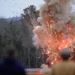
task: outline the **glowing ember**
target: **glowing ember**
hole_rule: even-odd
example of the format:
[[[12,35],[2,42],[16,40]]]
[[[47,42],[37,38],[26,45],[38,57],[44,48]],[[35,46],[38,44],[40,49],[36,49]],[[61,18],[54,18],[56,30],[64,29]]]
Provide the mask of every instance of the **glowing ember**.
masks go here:
[[[69,10],[70,8],[70,4],[72,0],[71,1],[69,0],[65,1],[67,0],[45,0],[45,3],[42,7],[41,5],[40,13],[40,17],[38,18],[40,23],[43,25],[39,26],[41,25],[35,27],[33,32],[34,32],[35,37],[36,41],[34,41],[34,44],[38,46],[41,46],[43,48],[43,52],[44,52],[49,55],[49,57],[53,60],[50,60],[52,66],[54,63],[58,63],[61,59],[59,55],[59,53],[63,48],[70,47],[74,47],[75,45],[73,44],[75,41],[75,13],[73,16],[71,10]],[[72,49],[74,48],[71,48],[71,51],[73,51]],[[64,1],[64,3],[61,2]]]
[[[55,62],[51,62],[51,65],[55,64],[53,63]]]

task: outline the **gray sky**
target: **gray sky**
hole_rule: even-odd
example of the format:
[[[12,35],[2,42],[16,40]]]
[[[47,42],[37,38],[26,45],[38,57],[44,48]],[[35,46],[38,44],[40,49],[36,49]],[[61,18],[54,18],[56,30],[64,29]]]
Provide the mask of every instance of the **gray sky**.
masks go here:
[[[23,9],[29,6],[30,5],[34,5],[38,8],[36,9],[39,9],[40,5],[44,3],[44,1],[42,0],[0,0],[0,17],[5,17],[6,18],[15,16],[13,17],[18,16],[20,16],[21,13],[23,13]]]
[[[6,18],[11,17],[20,16],[21,13],[23,13],[23,9],[31,5],[35,5],[37,8],[38,10],[40,7],[42,3],[43,5],[44,1],[45,0],[0,0],[0,17],[5,17]],[[73,9],[75,10],[75,6]]]

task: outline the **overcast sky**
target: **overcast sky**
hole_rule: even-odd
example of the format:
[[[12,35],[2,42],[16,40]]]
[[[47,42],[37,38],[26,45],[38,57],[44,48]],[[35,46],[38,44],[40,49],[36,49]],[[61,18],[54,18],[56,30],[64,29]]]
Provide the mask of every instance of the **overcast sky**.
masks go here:
[[[31,5],[35,5],[37,8],[38,10],[40,7],[42,3],[43,5],[44,1],[45,0],[0,0],[0,17],[4,17],[7,18],[11,17],[20,16],[21,13],[23,13],[23,9]],[[74,8],[75,10],[75,7]]]
[[[23,13],[23,9],[29,6],[30,5],[34,5],[38,8],[36,9],[39,9],[40,5],[44,3],[44,1],[42,0],[0,0],[0,17],[5,17],[6,18],[15,16],[13,17],[18,16],[20,16],[21,13]]]

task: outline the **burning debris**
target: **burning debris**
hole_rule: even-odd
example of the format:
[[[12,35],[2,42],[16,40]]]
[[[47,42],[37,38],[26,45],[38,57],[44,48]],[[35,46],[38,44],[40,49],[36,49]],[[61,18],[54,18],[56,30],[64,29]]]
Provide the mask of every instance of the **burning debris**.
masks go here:
[[[64,48],[68,48],[66,47],[70,48],[71,51],[73,51],[74,46],[75,48],[74,42],[75,44],[75,14],[72,12],[71,7],[71,6],[73,2],[73,0],[43,0],[46,2],[41,6],[40,11],[40,16],[37,21],[41,23],[41,26],[39,25],[35,27],[33,31],[34,35],[33,39],[34,41],[34,45],[39,46],[37,47],[41,46],[43,48],[43,52],[49,55],[49,56],[48,60],[50,57],[50,64],[58,63],[61,59],[60,55],[59,57],[59,52]]]

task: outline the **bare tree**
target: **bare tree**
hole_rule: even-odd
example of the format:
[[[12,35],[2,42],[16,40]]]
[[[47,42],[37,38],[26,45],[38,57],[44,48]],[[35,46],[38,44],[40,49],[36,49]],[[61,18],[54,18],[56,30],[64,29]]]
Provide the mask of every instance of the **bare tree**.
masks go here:
[[[38,53],[42,51],[37,50],[33,45],[33,43],[32,38],[34,34],[33,35],[33,30],[35,25],[38,25],[37,19],[39,14],[39,12],[40,11],[36,10],[36,7],[32,5],[24,9],[24,14],[22,14],[22,21],[21,19],[23,30],[25,37],[28,37],[26,38],[26,42],[28,49],[27,51],[28,55],[28,63],[30,68],[33,64],[32,65],[32,61],[34,63],[36,68],[38,67],[38,63],[41,57],[41,53]],[[33,50],[34,48],[34,54],[33,52],[32,48]],[[34,62],[34,60],[35,60],[35,61]]]

